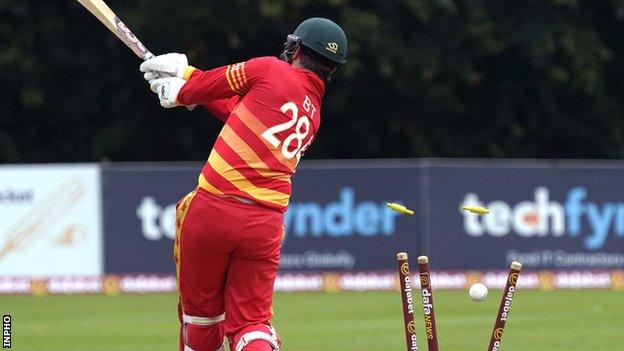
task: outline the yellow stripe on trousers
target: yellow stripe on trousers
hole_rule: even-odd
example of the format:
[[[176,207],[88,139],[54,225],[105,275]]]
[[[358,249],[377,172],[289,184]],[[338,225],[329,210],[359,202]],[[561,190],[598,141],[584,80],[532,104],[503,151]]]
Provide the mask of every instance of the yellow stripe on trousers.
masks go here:
[[[180,262],[180,242],[182,227],[187,214],[191,203],[196,194],[197,188],[184,197],[176,210],[176,233],[173,251],[174,260],[176,265],[176,275],[178,283],[178,291],[179,289],[179,284]]]

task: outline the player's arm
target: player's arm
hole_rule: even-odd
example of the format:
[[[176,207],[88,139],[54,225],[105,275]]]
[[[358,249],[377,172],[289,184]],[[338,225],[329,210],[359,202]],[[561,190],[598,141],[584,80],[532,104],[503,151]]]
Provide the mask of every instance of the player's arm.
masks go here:
[[[218,118],[224,122],[225,122],[240,100],[240,96],[234,96],[234,97],[212,101],[202,105],[203,107],[207,109]]]
[[[244,95],[256,84],[262,81],[272,62],[271,58],[259,58],[236,64],[221,67],[206,71],[203,71],[187,65],[183,67],[179,64],[170,64],[171,60],[159,60],[162,55],[144,62],[141,66],[141,71],[146,72],[143,77],[150,82],[151,89],[159,96],[162,107],[173,107],[181,105],[194,105],[198,104],[212,106],[219,106],[221,111],[229,105],[224,106],[214,102],[221,100]],[[165,78],[156,78],[164,75],[171,75]]]
[[[265,58],[257,58],[248,61],[221,67],[206,71],[202,71],[196,69],[188,74],[188,81],[181,89],[178,95],[178,102],[185,105],[198,104],[206,104],[216,100],[220,100],[230,98],[236,96],[242,96],[246,94],[252,86],[260,82],[270,67],[272,60]]]

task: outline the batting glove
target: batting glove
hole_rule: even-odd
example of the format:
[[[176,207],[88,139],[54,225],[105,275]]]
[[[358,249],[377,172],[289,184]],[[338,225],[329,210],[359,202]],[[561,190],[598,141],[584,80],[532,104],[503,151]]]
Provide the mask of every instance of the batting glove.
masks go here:
[[[175,77],[182,78],[188,66],[188,60],[186,55],[177,53],[167,53],[169,54],[158,55],[143,62],[140,66],[140,71],[144,73],[144,79],[151,84],[153,80],[168,77]]]
[[[176,77],[169,77],[165,78],[161,78],[153,80],[150,84],[150,87],[153,92],[157,94],[160,101],[161,106],[165,108],[172,108],[180,105],[177,101],[177,97],[181,88],[186,82],[184,79]]]

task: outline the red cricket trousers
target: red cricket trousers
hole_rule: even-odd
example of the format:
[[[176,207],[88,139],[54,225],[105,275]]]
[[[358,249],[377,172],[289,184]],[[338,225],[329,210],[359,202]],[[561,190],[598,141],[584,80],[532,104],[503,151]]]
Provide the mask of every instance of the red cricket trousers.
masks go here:
[[[272,316],[272,304],[273,288],[278,268],[280,247],[283,234],[283,213],[253,203],[246,203],[231,197],[223,197],[212,194],[199,187],[178,202],[176,226],[177,230],[174,251],[178,281],[179,298],[180,334],[180,350],[209,351],[220,350],[225,334],[229,340],[231,350],[258,351],[272,350],[279,348],[279,340],[269,321]]]

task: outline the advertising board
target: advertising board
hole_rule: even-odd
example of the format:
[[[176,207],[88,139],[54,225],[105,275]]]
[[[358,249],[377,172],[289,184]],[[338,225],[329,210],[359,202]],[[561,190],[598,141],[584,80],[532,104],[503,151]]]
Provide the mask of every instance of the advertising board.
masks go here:
[[[12,276],[29,277],[71,274],[82,275],[97,275],[102,273],[102,247],[100,181],[98,165],[83,164],[81,165],[30,165],[0,166],[0,276]]]
[[[598,163],[558,162],[534,162],[528,163],[510,162],[455,163],[435,163],[427,169],[426,212],[428,247],[429,253],[436,258],[437,268],[448,269],[466,268],[489,269],[504,267],[514,260],[522,262],[526,269],[614,269],[624,267],[624,189],[620,185],[624,177],[624,168],[613,166],[602,166]],[[484,206],[490,210],[489,214],[480,216],[461,210],[465,205]]]

